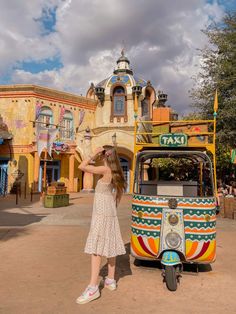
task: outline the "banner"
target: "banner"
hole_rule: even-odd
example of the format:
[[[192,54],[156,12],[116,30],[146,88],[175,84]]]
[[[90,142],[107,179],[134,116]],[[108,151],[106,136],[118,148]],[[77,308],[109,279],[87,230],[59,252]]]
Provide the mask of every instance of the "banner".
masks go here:
[[[48,129],[49,135],[47,148],[48,152],[48,153],[51,157],[51,154],[53,143],[56,139],[58,131],[58,129],[56,128],[52,129]]]
[[[60,112],[59,120],[59,124],[62,122],[66,109],[63,107],[61,107]]]
[[[78,127],[82,124],[85,114],[85,110],[83,108],[80,112],[79,118],[79,122]]]
[[[58,129],[52,129],[43,127],[39,124],[37,124],[37,129],[36,127],[37,133],[37,149],[39,157],[44,149],[47,149],[48,154],[51,156],[51,152],[53,143],[55,140],[57,135]]]
[[[42,106],[42,105],[43,104],[38,101],[36,101],[36,107],[35,116],[35,120],[37,120],[40,114]]]
[[[231,163],[235,163],[236,165],[236,149],[232,149],[231,152]]]

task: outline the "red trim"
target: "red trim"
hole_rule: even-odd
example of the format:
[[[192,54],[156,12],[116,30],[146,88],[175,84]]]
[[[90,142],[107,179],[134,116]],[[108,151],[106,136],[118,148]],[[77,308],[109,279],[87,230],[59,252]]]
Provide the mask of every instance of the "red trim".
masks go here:
[[[198,255],[193,258],[190,259],[193,260],[191,259],[195,260],[202,256],[207,250],[210,244],[210,241],[206,242],[205,242],[201,250]]]
[[[140,244],[143,250],[148,254],[152,256],[156,256],[151,252],[148,250],[150,249],[148,249],[143,241],[142,237],[140,236],[137,237]]]

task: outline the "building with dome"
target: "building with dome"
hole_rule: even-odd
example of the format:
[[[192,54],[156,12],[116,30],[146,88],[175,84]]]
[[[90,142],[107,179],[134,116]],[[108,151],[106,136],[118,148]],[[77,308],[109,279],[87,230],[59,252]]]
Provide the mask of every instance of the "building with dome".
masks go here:
[[[143,117],[147,120],[151,120],[153,115],[153,107],[156,102],[156,92],[151,83],[135,75],[134,74],[130,66],[130,62],[124,54],[123,50],[121,55],[113,72],[109,77],[103,80],[96,85],[91,84],[86,96],[88,99],[97,99],[98,103],[96,108],[95,115],[94,127],[90,129],[91,135],[91,149],[93,149],[97,146],[102,146],[108,144],[113,144],[112,139],[116,141],[117,150],[120,157],[121,164],[123,168],[128,185],[128,192],[130,189],[130,180],[133,170],[132,166],[134,143],[133,133],[134,131],[134,101],[135,93],[138,98],[138,116]]]
[[[64,181],[69,192],[86,191],[93,191],[95,185],[98,178],[88,173],[83,174],[78,168],[80,162],[97,147],[105,145],[116,145],[122,166],[128,185],[127,192],[131,192],[131,180],[133,172],[133,167],[132,163],[134,146],[134,102],[137,98],[138,108],[138,119],[153,120],[171,120],[171,108],[164,106],[168,96],[162,92],[157,95],[150,81],[146,81],[135,74],[130,66],[130,62],[123,50],[111,75],[95,85],[91,84],[85,97],[36,85],[0,85],[0,195],[10,193],[16,181],[29,193],[31,189],[42,192],[45,160],[46,160],[46,183],[49,184],[53,181]],[[49,129],[53,128],[58,130],[56,139],[53,143],[51,156],[45,151],[39,156],[38,149],[37,124]]]

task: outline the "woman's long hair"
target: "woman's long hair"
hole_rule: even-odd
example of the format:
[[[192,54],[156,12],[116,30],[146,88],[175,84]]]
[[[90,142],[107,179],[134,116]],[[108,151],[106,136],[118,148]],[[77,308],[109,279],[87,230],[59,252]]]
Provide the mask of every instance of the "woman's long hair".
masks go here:
[[[112,174],[112,183],[116,192],[116,204],[118,205],[121,199],[122,195],[125,191],[127,187],[127,184],[125,180],[123,172],[116,149],[112,146],[108,145],[103,146],[104,150],[104,159],[106,160],[107,164],[111,170]]]

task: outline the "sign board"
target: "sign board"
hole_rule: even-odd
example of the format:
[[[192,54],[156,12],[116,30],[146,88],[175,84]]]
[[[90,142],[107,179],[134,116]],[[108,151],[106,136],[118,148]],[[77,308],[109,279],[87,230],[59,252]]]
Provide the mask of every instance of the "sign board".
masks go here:
[[[185,123],[186,124],[182,123],[180,125],[176,123],[176,125],[172,125],[170,131],[172,133],[182,133],[187,134],[185,133],[191,132],[191,135],[188,135],[188,144],[189,146],[194,145],[208,144],[208,135],[204,134],[205,132],[209,132],[207,123],[194,123],[189,124]]]
[[[180,133],[167,133],[169,134],[164,134],[160,135],[159,142],[160,140],[160,146],[171,147],[180,147],[187,146],[188,142],[188,139],[186,134]]]

